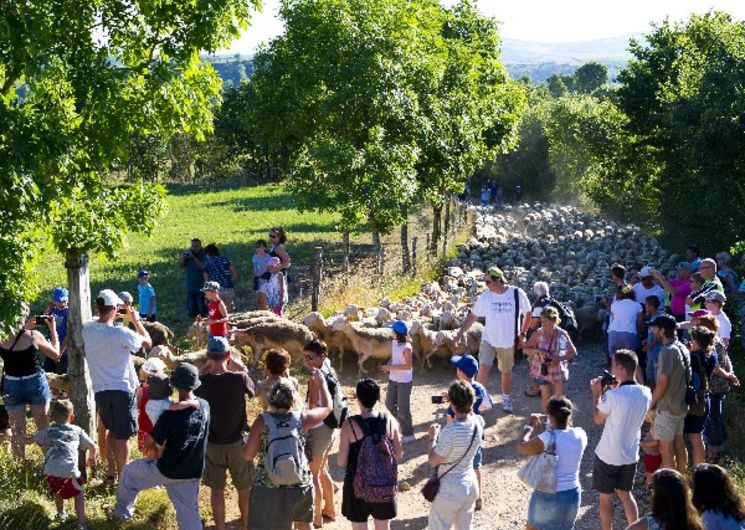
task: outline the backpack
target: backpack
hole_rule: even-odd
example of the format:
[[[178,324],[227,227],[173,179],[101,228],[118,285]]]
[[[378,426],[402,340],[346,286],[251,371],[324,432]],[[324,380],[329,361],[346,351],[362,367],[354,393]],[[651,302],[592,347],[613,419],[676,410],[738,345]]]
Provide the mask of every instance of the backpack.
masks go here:
[[[355,424],[360,427],[363,432],[364,436],[358,455],[357,465],[353,481],[354,496],[368,503],[377,503],[392,502],[398,490],[397,462],[394,456],[392,441],[388,434],[388,419],[386,415],[381,413],[378,419],[378,427],[375,432],[371,432],[366,422],[359,416],[355,416]]]
[[[569,305],[552,298],[552,299],[546,304],[556,308],[559,313],[561,327],[570,334],[576,332],[578,328],[575,314],[573,310]]]
[[[689,386],[695,398],[694,402],[688,403],[689,407],[689,414],[699,417],[705,415],[706,395],[709,391],[709,387],[705,364],[706,360],[701,352],[690,352],[691,358],[691,365],[690,370],[691,376]],[[695,364],[693,357],[696,357]]]
[[[331,404],[332,412],[322,421],[325,425],[333,429],[341,428],[348,414],[348,408],[347,399],[343,392],[338,380],[332,373],[323,372],[324,374],[331,398]]]
[[[293,413],[284,418],[277,418],[269,413],[262,413],[261,415],[268,429],[268,440],[263,465],[268,477],[275,486],[290,486],[302,483],[308,472],[308,462],[299,431],[303,426],[298,413]]]

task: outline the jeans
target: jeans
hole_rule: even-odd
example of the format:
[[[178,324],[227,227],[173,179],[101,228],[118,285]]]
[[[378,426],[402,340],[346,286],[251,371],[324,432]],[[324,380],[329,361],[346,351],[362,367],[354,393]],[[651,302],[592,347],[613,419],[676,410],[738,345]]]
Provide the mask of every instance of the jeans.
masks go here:
[[[203,526],[199,513],[198,499],[200,479],[171,479],[165,476],[158,470],[156,460],[140,459],[128,464],[123,468],[119,482],[114,510],[114,517],[119,520],[130,520],[133,515],[135,502],[139,492],[159,485],[163,485],[175,509],[179,530],[202,530]]]
[[[196,291],[187,291],[187,309],[189,316],[193,318],[199,315],[206,317],[208,316],[208,310],[204,295],[205,294],[198,290]]]
[[[609,356],[612,357],[615,352],[620,349],[628,349],[636,352],[639,347],[639,340],[638,335],[634,333],[611,331],[608,334],[608,348]]]
[[[436,497],[431,506],[428,521],[428,530],[471,530],[475,502],[479,496],[479,489],[475,473],[471,471],[464,475],[447,476],[441,480],[440,487]]]
[[[706,424],[704,433],[711,450],[718,453],[723,452],[726,446],[727,437],[725,417],[724,416],[724,405],[726,394],[710,394],[710,412]]]
[[[387,408],[396,418],[401,426],[403,436],[409,436],[414,434],[411,410],[411,393],[414,382],[405,383],[401,383],[389,380],[387,390],[385,403]]]

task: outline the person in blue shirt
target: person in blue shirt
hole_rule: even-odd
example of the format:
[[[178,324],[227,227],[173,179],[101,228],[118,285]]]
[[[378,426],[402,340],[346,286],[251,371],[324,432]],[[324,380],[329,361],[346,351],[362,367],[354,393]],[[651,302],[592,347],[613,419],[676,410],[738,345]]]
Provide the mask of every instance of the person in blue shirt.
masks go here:
[[[43,313],[47,315],[53,315],[55,318],[55,325],[60,346],[60,351],[61,355],[59,361],[54,361],[45,356],[43,368],[45,372],[61,374],[67,373],[68,358],[67,345],[67,331],[68,307],[69,293],[67,289],[63,287],[58,287],[53,290],[51,303]]]
[[[234,311],[235,307],[235,296],[234,285],[237,280],[237,271],[228,257],[221,255],[217,246],[213,243],[204,248],[207,259],[204,263],[203,274],[203,278],[205,282],[210,281],[216,282],[220,284],[220,298],[224,301],[228,311]]]
[[[149,282],[149,275],[148,271],[141,269],[138,273],[138,291],[139,313],[140,318],[152,322],[156,321],[157,301],[156,293],[153,287]]]

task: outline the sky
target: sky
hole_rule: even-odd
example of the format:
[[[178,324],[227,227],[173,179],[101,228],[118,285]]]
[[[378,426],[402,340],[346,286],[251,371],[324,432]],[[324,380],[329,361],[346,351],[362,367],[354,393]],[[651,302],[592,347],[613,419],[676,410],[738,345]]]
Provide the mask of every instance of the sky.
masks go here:
[[[502,22],[501,36],[507,38],[547,43],[560,42],[573,42],[621,36],[648,31],[652,21],[660,21],[668,17],[672,20],[687,19],[691,13],[702,13],[712,9],[727,11],[737,19],[745,19],[745,1],[740,0],[519,0],[475,0],[484,14]],[[251,25],[238,40],[234,42],[230,49],[220,52],[251,54],[259,44],[281,33],[283,25],[277,16],[278,0],[263,0],[264,10],[254,15]],[[452,4],[455,0],[442,0],[446,4]]]

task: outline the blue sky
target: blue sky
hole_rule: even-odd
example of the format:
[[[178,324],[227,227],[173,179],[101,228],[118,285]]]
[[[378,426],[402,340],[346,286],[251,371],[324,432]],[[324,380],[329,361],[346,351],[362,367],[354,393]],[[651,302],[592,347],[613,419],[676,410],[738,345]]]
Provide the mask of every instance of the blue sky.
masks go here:
[[[475,0],[484,14],[495,18],[502,22],[502,37],[541,42],[570,42],[620,36],[647,31],[651,22],[663,20],[667,17],[673,20],[685,19],[692,13],[702,13],[713,9],[727,11],[739,20],[745,18],[745,0],[625,0],[621,1],[599,0]],[[258,45],[281,33],[283,24],[277,17],[278,0],[263,0],[264,10],[254,16],[251,27],[227,51],[231,53],[251,54]],[[447,5],[455,0],[442,0]]]

